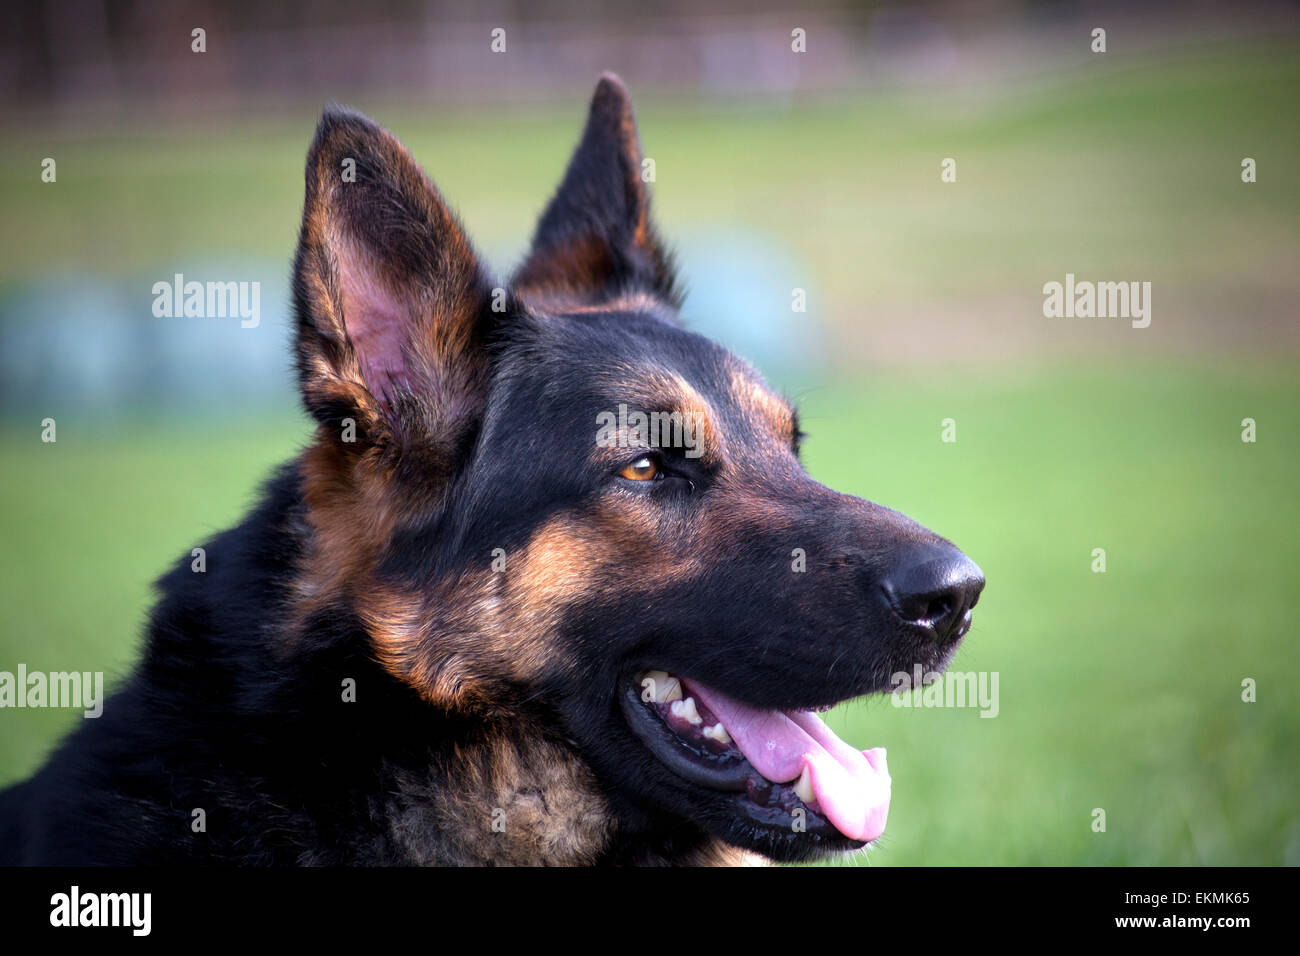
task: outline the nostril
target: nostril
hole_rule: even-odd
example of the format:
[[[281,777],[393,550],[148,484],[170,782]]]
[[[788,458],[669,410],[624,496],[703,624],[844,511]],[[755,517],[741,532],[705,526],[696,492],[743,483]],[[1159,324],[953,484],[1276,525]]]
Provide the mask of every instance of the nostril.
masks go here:
[[[955,548],[945,544],[925,552],[911,561],[901,562],[901,567],[882,582],[882,587],[896,615],[903,621],[932,629],[936,639],[943,643],[958,640],[970,630],[972,611],[984,586],[984,577],[977,565]]]
[[[947,617],[951,611],[953,603],[952,595],[945,593],[935,595],[924,595],[903,599],[898,602],[898,610],[901,617],[910,622],[921,623],[934,623]]]

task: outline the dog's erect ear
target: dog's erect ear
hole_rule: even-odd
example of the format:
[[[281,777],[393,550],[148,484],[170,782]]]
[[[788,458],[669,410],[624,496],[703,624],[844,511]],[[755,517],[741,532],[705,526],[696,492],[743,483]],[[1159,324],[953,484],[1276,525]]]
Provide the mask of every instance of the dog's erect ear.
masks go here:
[[[650,220],[649,195],[643,176],[642,159],[630,97],[617,75],[603,75],[592,99],[586,128],[558,190],[540,219],[529,256],[514,277],[514,287],[523,297],[555,295],[597,300],[630,291],[649,291],[675,306],[680,305],[671,259],[658,240]]]
[[[297,359],[305,405],[317,420],[344,433],[349,417],[355,424],[352,448],[425,446],[438,455],[453,456],[480,421],[488,372],[486,341],[491,321],[491,287],[462,229],[427,176],[393,135],[356,113],[331,106],[323,115],[307,158],[304,216],[294,268],[294,293],[297,316]]]

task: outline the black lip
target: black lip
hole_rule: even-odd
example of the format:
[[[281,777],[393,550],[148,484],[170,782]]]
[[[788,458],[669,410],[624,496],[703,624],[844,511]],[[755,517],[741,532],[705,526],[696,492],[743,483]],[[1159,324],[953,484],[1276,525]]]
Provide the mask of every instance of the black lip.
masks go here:
[[[661,719],[642,704],[637,687],[628,685],[619,697],[625,719],[633,732],[662,763],[689,782],[713,790],[728,792],[746,791],[750,779],[758,773],[747,760],[741,757],[687,753],[682,742]]]

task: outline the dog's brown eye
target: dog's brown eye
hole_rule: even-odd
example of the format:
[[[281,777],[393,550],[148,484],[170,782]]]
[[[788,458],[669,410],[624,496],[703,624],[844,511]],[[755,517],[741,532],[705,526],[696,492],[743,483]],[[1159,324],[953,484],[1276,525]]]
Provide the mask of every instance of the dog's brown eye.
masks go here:
[[[660,476],[660,469],[656,462],[648,456],[643,456],[621,470],[620,475],[624,478],[636,481],[651,481]]]

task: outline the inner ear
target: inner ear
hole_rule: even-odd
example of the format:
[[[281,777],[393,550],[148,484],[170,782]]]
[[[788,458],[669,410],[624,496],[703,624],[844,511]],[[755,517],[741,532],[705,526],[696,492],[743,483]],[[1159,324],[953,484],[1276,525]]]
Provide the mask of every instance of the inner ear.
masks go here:
[[[612,298],[630,292],[649,292],[675,307],[681,305],[671,258],[656,235],[650,216],[650,195],[643,177],[641,152],[630,98],[619,77],[607,73],[601,78],[592,99],[587,124],[558,189],[540,219],[528,257],[514,276],[513,287],[523,298],[558,297],[588,302]]]
[[[396,138],[359,114],[335,108],[325,112],[308,155],[304,215],[295,267],[294,288],[298,322],[297,351],[304,402],[316,418],[331,428],[352,417],[359,432],[356,450],[377,444],[430,447],[446,466],[477,425],[486,393],[491,286],[464,231],[430,180]]]
[[[400,393],[412,391],[410,364],[415,357],[406,353],[406,322],[417,312],[417,305],[398,290],[391,289],[381,278],[378,268],[354,241],[343,241],[336,257],[341,304],[347,335],[358,359],[362,379],[368,392],[389,410]]]

